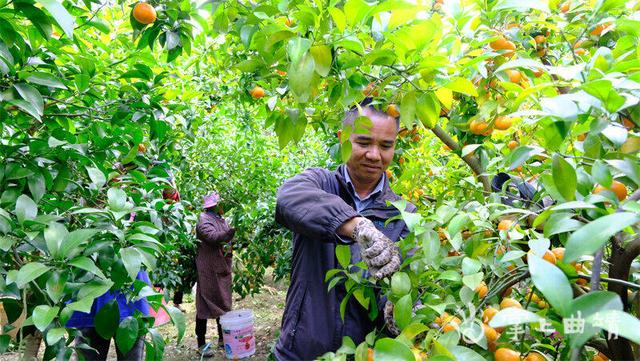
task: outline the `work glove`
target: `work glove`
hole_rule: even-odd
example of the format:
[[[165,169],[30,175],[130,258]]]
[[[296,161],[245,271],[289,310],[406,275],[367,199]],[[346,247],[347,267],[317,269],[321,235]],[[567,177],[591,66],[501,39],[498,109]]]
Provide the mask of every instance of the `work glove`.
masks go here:
[[[360,245],[362,258],[365,262],[374,278],[380,279],[391,275],[399,269],[400,263],[400,258],[398,250],[393,241],[392,241],[376,228],[374,224],[369,219],[363,218],[354,228],[352,238]]]

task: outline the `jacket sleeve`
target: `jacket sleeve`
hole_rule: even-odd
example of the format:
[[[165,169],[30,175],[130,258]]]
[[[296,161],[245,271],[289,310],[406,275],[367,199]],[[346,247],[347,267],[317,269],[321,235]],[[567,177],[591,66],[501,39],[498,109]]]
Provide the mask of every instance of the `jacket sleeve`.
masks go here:
[[[292,231],[307,237],[332,242],[347,243],[351,241],[338,236],[336,231],[343,223],[359,214],[339,196],[328,192],[331,173],[327,170],[315,168],[309,169],[285,182],[277,192],[276,221]]]
[[[201,215],[196,226],[196,234],[198,239],[210,245],[215,246],[225,243],[231,240],[235,234],[235,230],[228,225],[226,221],[209,216]]]

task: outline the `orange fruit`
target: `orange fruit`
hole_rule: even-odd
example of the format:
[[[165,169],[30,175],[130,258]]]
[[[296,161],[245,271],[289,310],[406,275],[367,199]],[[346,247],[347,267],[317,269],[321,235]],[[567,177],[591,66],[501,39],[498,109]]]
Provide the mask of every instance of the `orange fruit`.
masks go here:
[[[551,251],[547,250],[544,255],[543,258],[545,260],[550,263],[554,265],[556,264],[556,258],[555,254]]]
[[[517,83],[518,83],[522,80],[522,76],[520,72],[517,70],[511,69],[509,69],[505,71],[508,77],[510,82]]]
[[[576,271],[577,272],[581,272],[583,268],[583,265],[578,263],[579,264],[574,264],[574,268]]]
[[[622,120],[624,126],[627,130],[631,130],[635,127],[635,123],[634,123],[628,118],[627,117],[623,117]]]
[[[148,25],[155,22],[157,18],[156,11],[153,6],[145,2],[138,2],[134,7],[133,12],[133,16],[135,20],[142,24]]]
[[[587,135],[587,133],[582,133],[577,136],[577,140],[580,141],[584,141],[586,139]]]
[[[501,50],[506,49],[508,45],[507,46],[508,41],[503,37],[501,37],[496,40],[489,43],[490,47],[494,50]]]
[[[443,150],[447,151],[451,151],[451,148],[446,144],[445,144],[442,146]]]
[[[585,40],[580,40],[576,42],[573,47],[575,49],[581,48],[582,46],[585,42]]]
[[[393,174],[390,170],[386,170],[385,172],[387,176],[388,179],[392,179],[393,178]]]
[[[287,27],[291,27],[294,24],[292,20],[288,18],[285,19],[285,24]]]
[[[448,312],[444,311],[441,315],[434,320],[435,323],[441,326],[446,319],[450,318],[450,314],[449,316]]]
[[[546,358],[539,353],[537,352],[530,352],[524,359],[523,361],[546,361]]]
[[[504,116],[500,116],[495,119],[494,124],[495,128],[499,130],[505,130],[511,127],[513,120],[509,117]]]
[[[578,48],[580,49],[576,49],[574,52],[576,55],[581,56],[586,54],[586,50],[582,48]]]
[[[538,78],[544,74],[544,71],[542,69],[538,69],[533,72],[535,77]]]
[[[610,359],[605,355],[601,352],[599,352],[593,357],[592,361],[609,361]]]
[[[556,259],[557,260],[562,261],[564,256],[565,250],[565,248],[561,247],[556,247],[558,248],[554,248],[550,251],[555,255]]]
[[[499,348],[501,349],[497,349],[494,355],[494,360],[497,361],[519,361],[520,359],[520,353],[510,349],[506,348]]]
[[[486,122],[474,120],[470,122],[469,128],[471,133],[478,135],[483,135],[484,131],[485,133],[489,125]]]
[[[506,289],[502,292],[501,297],[509,297],[512,293],[513,289],[514,288],[510,287]]]
[[[395,104],[389,104],[389,105],[386,110],[386,113],[391,116],[395,118],[399,117],[400,115],[400,114]]]
[[[146,152],[146,148],[145,144],[141,143],[139,144],[138,145],[138,152],[142,152],[142,153]]]
[[[497,331],[493,328],[483,323],[482,326],[487,342],[494,342],[498,339],[499,335]]]
[[[265,92],[263,88],[259,86],[256,85],[254,88],[249,91],[250,95],[255,99],[259,99],[265,96]]]
[[[479,298],[484,298],[488,292],[488,288],[485,282],[483,281],[476,287],[475,292],[478,293]]]
[[[280,70],[276,70],[276,73],[281,76],[286,76],[287,74],[287,72],[285,71]]]
[[[510,229],[513,223],[513,221],[508,219],[504,219],[500,221],[498,225],[498,230],[506,230]]]
[[[456,330],[461,323],[461,321],[458,317],[454,316],[450,316],[445,319],[443,319],[442,324],[443,324],[442,329],[444,333]]]
[[[498,309],[497,309],[493,307],[489,307],[484,310],[482,315],[482,319],[484,323],[489,323],[494,316],[499,312]]]
[[[543,300],[539,300],[537,303],[538,307],[542,309],[546,308],[549,305]]]
[[[608,23],[604,23],[597,25],[590,33],[591,35],[596,36],[600,36],[602,33],[609,25]]]
[[[585,279],[581,278],[577,278],[576,280],[576,284],[581,285],[585,285],[589,282]]]
[[[512,140],[510,141],[509,141],[507,145],[510,150],[513,150],[514,149],[519,145],[517,141],[513,140]]]
[[[506,29],[519,28],[520,28],[520,24],[514,23],[509,23],[511,24],[507,24]]]
[[[400,165],[404,164],[405,163],[405,159],[404,157],[400,157],[398,161]]]
[[[570,9],[570,1],[566,1],[561,5],[560,10],[563,13],[567,13]]]
[[[372,348],[368,348],[366,360],[369,361],[373,361],[374,359],[374,350]]]
[[[410,139],[414,142],[418,142],[422,139],[421,138],[419,135],[415,135]]]
[[[519,308],[522,309],[522,306],[518,301],[511,298],[504,298],[500,303],[500,308],[503,309],[511,307]]]
[[[605,190],[613,191],[620,202],[627,198],[627,191],[626,187],[623,183],[614,180],[612,183],[610,188],[606,188],[601,185],[597,185],[593,192],[594,194],[599,193]]]
[[[363,94],[367,97],[372,97],[370,96],[376,97],[380,94],[376,88],[374,83],[369,83],[365,89],[363,90]]]
[[[536,43],[537,44],[541,44],[546,42],[546,37],[543,35],[536,35],[534,39]]]
[[[547,48],[542,48],[537,50],[537,54],[539,57],[543,57],[545,56],[547,52]]]

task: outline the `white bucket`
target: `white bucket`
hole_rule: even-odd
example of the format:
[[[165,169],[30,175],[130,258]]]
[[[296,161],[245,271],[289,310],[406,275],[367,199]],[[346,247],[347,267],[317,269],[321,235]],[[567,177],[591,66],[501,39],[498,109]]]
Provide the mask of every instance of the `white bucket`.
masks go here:
[[[248,309],[243,309],[228,312],[220,317],[220,322],[223,333],[223,337],[225,353],[228,359],[236,359],[249,357],[255,353],[255,340],[253,328],[253,322],[254,318],[252,310]]]

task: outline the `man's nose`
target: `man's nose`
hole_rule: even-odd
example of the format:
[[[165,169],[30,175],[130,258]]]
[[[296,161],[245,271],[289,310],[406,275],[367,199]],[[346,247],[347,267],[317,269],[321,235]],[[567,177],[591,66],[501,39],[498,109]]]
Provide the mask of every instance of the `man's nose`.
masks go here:
[[[374,161],[378,161],[381,159],[380,155],[380,151],[377,146],[374,146],[369,148],[369,150],[365,155],[368,160]]]

